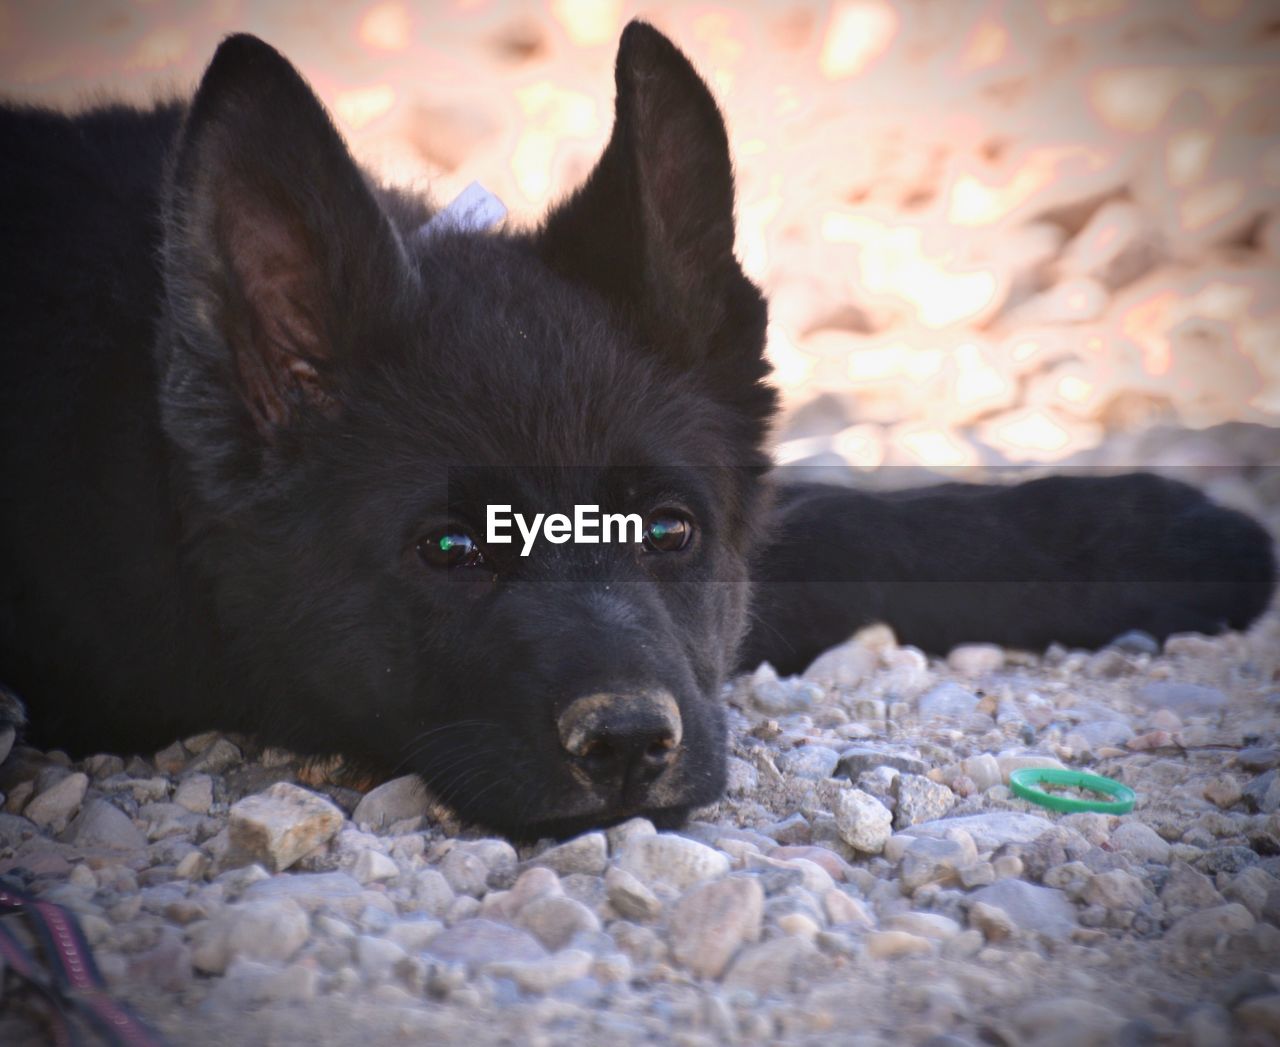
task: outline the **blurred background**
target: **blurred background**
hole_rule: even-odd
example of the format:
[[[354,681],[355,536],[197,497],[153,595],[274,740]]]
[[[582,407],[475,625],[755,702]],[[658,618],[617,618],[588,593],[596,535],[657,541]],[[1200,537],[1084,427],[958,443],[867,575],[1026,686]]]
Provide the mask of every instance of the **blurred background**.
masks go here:
[[[769,348],[787,408],[776,439],[781,461],[841,466],[860,474],[887,465],[988,472],[1005,465],[1276,465],[1280,452],[1272,427],[1280,420],[1280,4],[1270,0],[842,0],[834,2],[639,3],[593,0],[332,3],[132,0],[45,2],[0,5],[0,90],[10,98],[74,107],[109,95],[139,102],[192,87],[223,33],[248,29],[282,49],[315,85],[360,159],[387,179],[417,185],[444,203],[475,178],[504,198],[516,223],[530,223],[588,172],[610,131],[613,51],[624,22],[639,15],[672,36],[712,84],[727,119],[739,177],[739,257],[773,300]]]

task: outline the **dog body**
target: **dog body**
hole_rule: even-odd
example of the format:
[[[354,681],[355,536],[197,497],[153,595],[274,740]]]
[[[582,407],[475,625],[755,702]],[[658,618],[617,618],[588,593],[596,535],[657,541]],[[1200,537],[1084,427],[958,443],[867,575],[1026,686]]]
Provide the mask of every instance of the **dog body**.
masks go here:
[[[638,813],[673,822],[722,791],[726,745],[720,686],[733,667],[767,658],[790,671],[866,622],[889,621],[904,639],[937,651],[964,640],[1097,645],[1132,627],[1156,633],[1246,625],[1267,605],[1275,569],[1269,540],[1256,524],[1183,486],[1151,477],[1045,481],[1012,489],[949,487],[899,497],[770,482],[764,445],[775,404],[764,358],[765,303],[733,259],[733,191],[726,137],[714,100],[680,53],[655,30],[633,23],[620,45],[615,133],[590,179],[531,233],[419,232],[432,213],[424,200],[374,184],[352,161],[318,102],[288,63],[259,40],[233,36],[219,50],[192,102],[142,111],[112,107],[74,116],[18,108],[1,111],[5,342],[0,357],[0,680],[28,703],[32,741],[77,752],[145,750],[208,727],[243,731],[304,752],[338,752],[387,772],[414,771],[463,816],[518,836],[565,832]],[[530,556],[479,539],[486,507],[500,502],[530,516],[590,504],[645,520],[642,544],[540,544]]]

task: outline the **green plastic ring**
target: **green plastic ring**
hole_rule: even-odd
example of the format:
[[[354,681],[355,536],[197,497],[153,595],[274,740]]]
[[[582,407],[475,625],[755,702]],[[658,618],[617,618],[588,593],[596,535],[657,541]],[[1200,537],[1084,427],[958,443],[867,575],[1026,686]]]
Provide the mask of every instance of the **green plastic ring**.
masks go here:
[[[1012,790],[1015,795],[1053,810],[1064,812],[1092,812],[1112,814],[1123,814],[1132,810],[1136,799],[1134,791],[1126,785],[1107,777],[1073,770],[1050,768],[1021,768],[1012,772],[1010,779]],[[1074,786],[1115,797],[1113,801],[1096,801],[1052,794],[1037,787],[1041,782],[1053,785]]]

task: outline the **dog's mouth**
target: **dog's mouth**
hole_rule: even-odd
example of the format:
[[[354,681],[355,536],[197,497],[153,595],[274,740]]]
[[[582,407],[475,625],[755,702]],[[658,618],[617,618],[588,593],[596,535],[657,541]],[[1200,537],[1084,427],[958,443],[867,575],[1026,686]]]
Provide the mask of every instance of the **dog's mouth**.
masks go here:
[[[562,705],[552,731],[539,724],[536,716],[522,726],[487,717],[440,723],[425,732],[409,766],[418,773],[429,793],[461,821],[518,840],[567,837],[641,816],[666,829],[683,824],[691,809],[718,800],[727,774],[722,722],[710,706],[688,700],[683,709],[673,689],[647,684],[589,691]]]
[[[693,808],[714,800],[716,796],[704,795],[692,784],[658,782],[651,786],[606,792],[597,788],[583,788],[580,782],[561,773],[546,775],[541,786],[533,784],[533,794],[544,793],[546,797],[542,803],[506,802],[495,796],[499,791],[456,797],[448,804],[459,818],[519,842],[530,842],[545,838],[564,839],[594,830],[608,828],[634,818],[646,818],[660,829],[677,828],[685,822]]]
[[[462,780],[444,780],[424,768],[418,772],[429,793],[454,813],[459,820],[518,842],[530,842],[545,838],[563,839],[637,818],[646,818],[661,830],[682,826],[692,809],[715,800],[720,793],[713,774],[704,781],[682,774],[684,759],[672,767],[663,777],[651,783],[618,789],[588,788],[562,764],[516,769],[493,753],[493,773],[480,777],[473,774]],[[708,754],[695,762],[713,767],[716,761]]]

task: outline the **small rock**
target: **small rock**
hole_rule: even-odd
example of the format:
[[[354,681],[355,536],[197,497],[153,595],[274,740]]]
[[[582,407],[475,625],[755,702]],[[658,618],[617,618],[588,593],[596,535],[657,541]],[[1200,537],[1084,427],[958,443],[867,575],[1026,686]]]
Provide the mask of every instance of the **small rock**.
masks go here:
[[[443,930],[443,926],[439,921],[430,919],[407,919],[394,922],[387,929],[384,935],[388,940],[394,942],[408,953],[416,953],[425,949]]]
[[[965,717],[974,712],[979,704],[979,698],[966,688],[952,682],[943,682],[920,696],[918,703],[918,715],[924,720]]]
[[[1210,779],[1203,788],[1203,795],[1218,807],[1224,809],[1230,808],[1241,800],[1243,792],[1238,781],[1231,775],[1222,774]]]
[[[522,929],[484,919],[471,919],[462,921],[447,929],[433,939],[426,951],[430,955],[446,962],[464,964],[474,967],[501,960],[530,961],[541,959],[547,955],[545,950],[533,935]]]
[[[867,957],[874,959],[889,959],[918,956],[931,956],[936,948],[930,939],[898,930],[870,931],[863,939]]]
[[[287,868],[303,856],[334,836],[342,826],[344,817],[340,809],[325,798],[289,782],[278,782],[263,792],[243,798],[231,807],[228,827],[230,844],[233,850],[278,872]]]
[[[1144,654],[1154,657],[1160,653],[1160,647],[1158,642],[1151,634],[1141,630],[1131,630],[1114,639],[1110,646],[1116,649],[1129,654]]]
[[[1268,771],[1280,767],[1280,748],[1273,746],[1251,746],[1239,751],[1236,755],[1235,762],[1240,768],[1254,773]]]
[[[1225,902],[1209,877],[1182,862],[1174,862],[1160,894],[1160,899],[1169,913],[1174,916],[1183,915],[1190,911],[1195,911],[1221,905]]]
[[[548,896],[564,896],[564,891],[558,875],[551,869],[541,866],[533,866],[520,875],[509,891],[501,892],[491,892],[485,896],[483,907],[487,908],[495,904],[505,917],[510,919],[518,915],[525,906],[536,899]]]
[[[747,947],[740,952],[725,976],[723,984],[728,989],[744,989],[762,997],[772,993],[784,992],[793,988],[804,965],[819,954],[810,939],[802,936],[787,936]]]
[[[610,867],[605,876],[605,884],[609,901],[617,913],[626,919],[646,921],[657,917],[662,912],[662,902],[638,878],[624,869],[617,867]]]
[[[89,780],[87,775],[80,771],[66,776],[33,797],[23,810],[24,816],[37,825],[55,834],[61,833],[79,809],[85,795]]]
[[[777,760],[777,767],[784,773],[807,779],[823,779],[831,777],[835,772],[840,760],[840,755],[830,748],[814,745],[807,745],[783,753]]]
[[[1041,934],[1054,939],[1066,939],[1077,926],[1075,908],[1062,891],[1032,884],[1019,879],[1007,878],[978,889],[970,895],[971,904],[980,902],[1004,910],[1019,929]]]
[[[822,929],[821,925],[816,921],[803,913],[793,912],[778,917],[776,923],[779,930],[785,935],[803,938],[808,941],[813,941]]]
[[[510,978],[522,992],[540,994],[547,993],[560,986],[587,976],[591,971],[593,958],[590,953],[576,949],[568,949],[551,956],[530,960],[497,960],[484,965],[481,972],[493,978]]]
[[[1251,780],[1242,790],[1242,798],[1246,805],[1247,809],[1264,813],[1272,813],[1280,808],[1280,772],[1270,770]]]
[[[697,886],[689,890],[676,905],[671,918],[671,946],[673,957],[699,977],[719,978],[737,949],[746,942],[758,940],[762,929],[764,892],[756,878],[734,877]]]
[[[703,844],[671,833],[662,833],[654,835],[634,837],[629,840],[619,862],[620,867],[631,873],[647,885],[664,884],[681,891],[693,884],[721,876],[729,871],[730,863],[727,856]]]
[[[1116,1036],[1126,1020],[1105,1007],[1086,999],[1047,995],[1021,1006],[1014,1014],[1014,1023],[1028,1040],[1039,1045],[1100,1045],[1116,1043]]]
[[[591,832],[545,851],[532,860],[537,864],[548,867],[560,875],[581,874],[597,876],[603,873],[608,862],[608,846],[604,832]]]
[[[808,845],[812,838],[812,827],[809,821],[803,814],[797,812],[782,820],[762,828],[764,834],[784,845]]]
[[[112,804],[102,799],[93,799],[86,802],[63,835],[64,840],[81,848],[133,852],[142,851],[148,845],[145,837],[130,818]]]
[[[1036,753],[1001,753],[996,758],[1004,783],[1008,784],[1011,775],[1014,771],[1024,768],[1049,768],[1061,770],[1067,769],[1062,763],[1054,757]]]
[[[1227,900],[1239,902],[1247,907],[1256,920],[1264,918],[1268,899],[1270,892],[1276,888],[1276,880],[1258,866],[1252,866],[1243,870],[1222,888],[1222,894]]]
[[[455,846],[445,856],[440,865],[440,870],[454,892],[460,895],[467,895],[477,898],[482,897],[488,889],[490,872],[489,868],[479,856],[465,849]]]
[[[928,686],[933,678],[928,665],[928,660],[922,651],[913,647],[905,646],[898,649],[884,652],[881,657],[884,667],[878,681],[887,692],[898,694],[908,698],[918,694]],[[874,718],[883,719],[882,713]]]
[[[1169,859],[1170,845],[1149,826],[1142,822],[1134,820],[1122,823],[1110,834],[1110,846],[1113,851],[1126,854],[1139,861],[1167,864]]]
[[[994,644],[976,643],[960,645],[952,649],[947,658],[948,666],[957,673],[970,677],[984,676],[1002,669],[1005,663],[1004,649]]]
[[[1215,638],[1194,632],[1172,634],[1165,640],[1164,651],[1167,656],[1212,657],[1222,651]]]
[[[176,741],[155,754],[154,761],[157,769],[164,774],[177,775],[185,766],[188,755],[180,741]]]
[[[897,780],[896,797],[897,801],[894,819],[895,828],[901,829],[920,823],[938,820],[952,808],[957,800],[954,794],[947,786],[935,782],[921,775],[901,774]]]
[[[992,859],[992,864],[996,879],[1013,878],[1021,877],[1024,871],[1024,864],[1021,858],[1015,854],[1002,854]]]
[[[834,926],[848,925],[860,930],[869,929],[875,927],[875,920],[865,903],[834,887],[823,895],[823,905],[829,922]]]
[[[960,924],[947,916],[935,913],[912,911],[891,916],[885,920],[885,928],[903,931],[933,940],[942,941],[955,937],[961,930]]]
[[[191,760],[185,769],[212,774],[220,774],[241,763],[244,757],[238,746],[224,738],[219,738]]]
[[[1068,733],[1065,742],[1068,747],[1081,752],[1098,752],[1100,748],[1122,746],[1134,735],[1134,731],[1128,724],[1118,720],[1099,720],[1081,724]]]
[[[932,822],[919,823],[904,831],[911,836],[941,837],[956,829],[962,829],[971,837],[979,852],[987,853],[1007,844],[1024,844],[1032,842],[1053,826],[1049,819],[1031,813],[1015,811],[991,811],[985,813],[947,818]]]
[[[974,864],[977,858],[977,850],[969,834],[961,830],[946,837],[908,837],[905,841],[905,849],[902,855],[901,884],[908,892],[929,884],[951,884],[958,881],[960,870]]]
[[[1129,671],[1131,667],[1130,659],[1120,650],[1113,647],[1108,647],[1093,654],[1089,659],[1084,670],[1086,676],[1093,679],[1112,679],[1123,675]]]
[[[653,836],[657,833],[654,825],[649,819],[637,817],[629,819],[606,830],[606,836],[610,853],[616,856],[625,851],[633,839],[646,836]]]
[[[983,792],[995,785],[1001,784],[1002,778],[998,762],[992,754],[984,753],[966,759],[960,764],[962,773],[973,781],[978,791]]]
[[[888,766],[880,766],[868,771],[864,771],[856,777],[855,784],[857,788],[869,794],[886,806],[891,812],[895,810],[897,802],[896,795],[896,785],[900,772]]]
[[[354,957],[358,968],[367,982],[376,983],[388,980],[395,965],[407,958],[407,954],[401,946],[387,939],[366,934],[356,936],[354,943]]]
[[[476,856],[483,862],[488,872],[488,886],[496,888],[509,887],[516,879],[518,860],[515,850],[507,840],[498,838],[484,838],[457,842],[453,849]]]
[[[969,907],[968,915],[970,925],[982,933],[985,940],[995,942],[1003,941],[1013,936],[1017,931],[1017,924],[1006,910],[997,906],[981,902],[973,902]]]
[[[356,916],[364,906],[364,890],[354,878],[343,872],[293,873],[288,875],[271,877],[254,883],[245,888],[242,896],[244,901],[280,902],[289,901],[308,913],[325,911],[338,912],[348,916]]]
[[[377,851],[367,850],[360,853],[352,867],[352,875],[360,884],[365,884],[396,879],[399,875],[399,868],[391,858]]]
[[[416,775],[406,775],[386,782],[371,790],[363,796],[352,814],[352,822],[359,827],[376,832],[381,831],[401,820],[424,815],[428,812],[429,802],[420,778]]]
[[[779,716],[790,713],[807,711],[823,698],[823,689],[810,681],[796,679],[780,680],[768,662],[761,664],[751,678],[749,692],[753,704],[766,715]]]
[[[545,947],[553,952],[563,948],[577,933],[600,931],[600,923],[595,914],[579,901],[562,895],[544,895],[529,902],[520,909],[517,922],[536,936]]]
[[[869,854],[879,854],[892,834],[893,816],[884,804],[868,793],[859,789],[842,789],[835,795],[834,812],[838,829],[843,840],[856,850]]]
[[[997,877],[993,863],[981,861],[962,867],[959,871],[958,875],[961,885],[967,889],[971,889],[993,883]]]
[[[170,786],[169,780],[163,776],[155,776],[146,778],[133,778],[128,781],[129,791],[139,803],[164,801],[168,795]]]
[[[1137,705],[1151,709],[1167,708],[1182,716],[1221,712],[1228,704],[1225,696],[1219,689],[1192,684],[1162,681],[1144,684],[1136,690],[1132,697]]]
[[[216,730],[210,730],[191,736],[182,740],[182,744],[186,751],[194,755],[202,754],[216,742],[220,736]]]
[[[455,901],[455,893],[441,872],[436,869],[427,869],[415,874],[412,891],[415,901],[421,906],[422,910],[435,917],[441,917],[448,911]]]
[[[1229,903],[1183,916],[1170,927],[1167,935],[1168,939],[1192,948],[1214,948],[1227,940],[1231,935],[1253,929],[1255,921],[1249,910],[1239,903]]]
[[[288,960],[301,948],[308,936],[308,919],[296,902],[281,900],[243,902],[224,908],[197,932],[192,953],[193,964],[198,970],[214,974],[221,974],[234,957],[268,963],[280,963]]]
[[[124,772],[124,762],[122,758],[113,754],[97,754],[86,758],[83,762],[84,770],[96,781],[101,781]],[[0,749],[4,748],[0,743]],[[0,763],[4,759],[0,757]]]
[[[877,650],[856,640],[852,640],[824,652],[815,659],[804,672],[804,679],[824,690],[852,689],[876,671],[879,659]]]
[[[835,881],[846,881],[850,879],[852,867],[833,851],[826,846],[813,845],[809,846],[784,846],[775,848],[769,852],[771,857],[786,861],[793,861],[799,859],[814,863],[824,870]]]
[[[176,788],[173,797],[173,802],[196,814],[207,814],[213,803],[213,780],[208,774],[194,774],[183,779]]]
[[[1085,888],[1083,896],[1086,903],[1099,905],[1112,910],[1135,910],[1143,904],[1143,892],[1142,881],[1130,874],[1121,870],[1112,870],[1094,875]]]
[[[907,754],[888,752],[866,747],[854,746],[841,751],[837,774],[855,780],[862,774],[880,767],[889,767],[899,772],[923,775],[930,769],[923,760]]]
[[[1126,742],[1126,749],[1137,752],[1171,747],[1175,744],[1173,733],[1164,729],[1156,729],[1137,735]]]

